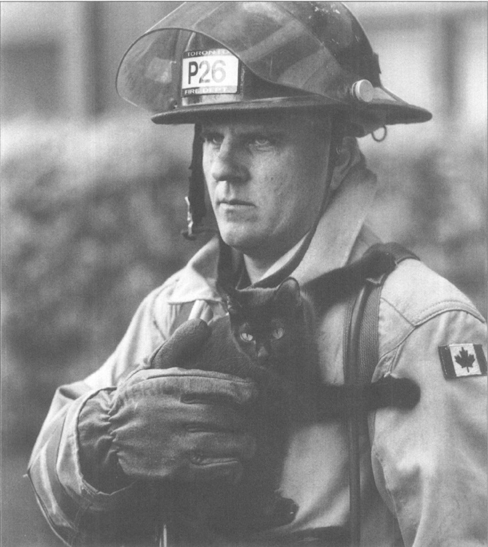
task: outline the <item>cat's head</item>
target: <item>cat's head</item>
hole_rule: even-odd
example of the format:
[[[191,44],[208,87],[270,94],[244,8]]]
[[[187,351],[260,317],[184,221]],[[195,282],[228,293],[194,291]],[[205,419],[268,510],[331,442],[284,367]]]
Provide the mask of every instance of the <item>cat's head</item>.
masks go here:
[[[293,345],[296,332],[296,323],[302,309],[302,301],[299,284],[294,278],[288,278],[277,288],[270,289],[258,288],[240,290],[230,290],[228,297],[228,308],[233,335],[240,349],[261,366],[274,367],[288,355]]]

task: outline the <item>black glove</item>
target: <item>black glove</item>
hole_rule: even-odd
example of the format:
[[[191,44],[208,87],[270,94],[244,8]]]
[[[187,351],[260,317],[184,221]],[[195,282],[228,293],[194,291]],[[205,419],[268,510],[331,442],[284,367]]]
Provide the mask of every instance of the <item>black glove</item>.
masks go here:
[[[117,389],[99,391],[87,401],[80,413],[78,425],[82,470],[88,482],[103,491],[110,492],[125,486],[135,479],[176,479],[186,481],[205,481],[219,477],[229,482],[237,482],[242,474],[242,461],[254,456],[255,442],[247,427],[247,410],[258,394],[253,381],[215,372],[174,368],[159,369],[146,367],[181,363],[200,348],[208,335],[208,330],[204,321],[190,321],[162,346],[144,368],[137,370],[128,376]]]
[[[243,472],[241,460],[251,458],[255,449],[255,442],[246,430],[246,417],[245,406],[255,397],[255,390],[251,381],[219,373],[174,368],[165,370],[149,369],[137,372],[116,392],[109,414],[110,431],[119,463],[126,475],[133,478],[195,480],[207,480],[221,477],[235,483]]]

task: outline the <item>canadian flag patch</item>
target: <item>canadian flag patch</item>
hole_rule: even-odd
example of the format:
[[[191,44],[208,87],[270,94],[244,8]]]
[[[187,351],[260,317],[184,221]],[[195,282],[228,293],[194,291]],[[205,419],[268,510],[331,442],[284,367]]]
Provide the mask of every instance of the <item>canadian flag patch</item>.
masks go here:
[[[465,344],[450,344],[446,346],[439,346],[439,353],[444,374],[447,379],[452,379],[470,376],[483,376],[487,374],[487,361],[481,344],[463,343]]]

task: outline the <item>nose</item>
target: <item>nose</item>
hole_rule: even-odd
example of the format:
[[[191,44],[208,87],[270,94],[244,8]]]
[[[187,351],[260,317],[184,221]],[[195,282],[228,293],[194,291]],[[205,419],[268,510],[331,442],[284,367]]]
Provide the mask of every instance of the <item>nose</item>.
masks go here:
[[[226,137],[223,140],[218,150],[212,152],[210,174],[214,181],[224,181],[234,183],[244,182],[248,176],[248,171],[244,160],[243,153],[240,149],[239,145],[232,138]]]
[[[257,356],[259,365],[260,364],[265,364],[269,356],[269,352],[265,345],[261,345],[258,350]]]

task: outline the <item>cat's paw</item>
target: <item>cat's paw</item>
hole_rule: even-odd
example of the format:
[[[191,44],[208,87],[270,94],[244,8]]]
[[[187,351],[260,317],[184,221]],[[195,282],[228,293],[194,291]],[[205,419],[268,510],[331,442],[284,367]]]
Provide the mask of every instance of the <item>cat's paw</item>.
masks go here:
[[[185,322],[179,327],[175,331],[171,337],[154,353],[150,360],[151,364],[151,368],[156,368],[165,369],[179,366],[184,368],[186,361],[198,352],[209,337],[212,332],[206,322],[200,319],[193,319]]]

